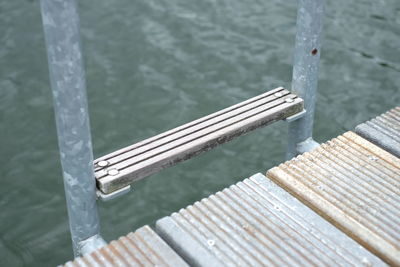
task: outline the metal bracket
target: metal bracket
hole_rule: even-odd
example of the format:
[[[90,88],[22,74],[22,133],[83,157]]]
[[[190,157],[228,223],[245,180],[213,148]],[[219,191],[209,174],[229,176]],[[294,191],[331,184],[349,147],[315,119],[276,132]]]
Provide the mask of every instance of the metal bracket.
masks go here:
[[[90,253],[98,249],[107,245],[107,242],[98,234],[97,234],[93,236],[88,238],[88,239],[80,241],[78,244],[78,250],[80,256],[85,255]]]
[[[286,118],[286,119],[283,120],[287,122],[292,122],[303,117],[304,115],[305,117],[306,111],[304,108],[302,111],[296,114]]]
[[[319,147],[320,144],[312,139],[312,137],[310,137],[302,142],[298,143],[296,147],[297,152],[300,154],[311,151],[312,150],[318,147]]]
[[[131,191],[131,186],[129,185],[127,186],[122,188],[115,191],[111,193],[107,194],[102,193],[100,190],[96,190],[98,191],[96,192],[98,197],[99,198],[103,201],[105,202],[116,198],[126,194]]]

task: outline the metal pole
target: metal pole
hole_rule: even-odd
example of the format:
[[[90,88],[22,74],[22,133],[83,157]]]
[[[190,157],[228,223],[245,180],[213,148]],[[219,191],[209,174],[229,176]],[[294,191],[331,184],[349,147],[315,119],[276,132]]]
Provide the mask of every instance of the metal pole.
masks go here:
[[[320,56],[321,38],[325,0],[298,0],[297,27],[294,54],[294,61],[292,83],[292,91],[302,98],[303,97],[306,113],[302,118],[289,123],[288,145],[286,157],[289,159],[299,154],[309,151],[318,146],[318,143],[313,140],[312,136],[316,95],[318,79],[318,68]]]
[[[70,228],[75,256],[87,253],[106,244],[99,234],[100,230],[99,218],[96,201],[96,190],[93,169],[93,158],[86,93],[85,75],[83,65],[80,42],[79,25],[79,18],[75,0],[41,0],[41,9],[49,66],[51,85],[53,93],[54,105],[59,145],[69,219]]]

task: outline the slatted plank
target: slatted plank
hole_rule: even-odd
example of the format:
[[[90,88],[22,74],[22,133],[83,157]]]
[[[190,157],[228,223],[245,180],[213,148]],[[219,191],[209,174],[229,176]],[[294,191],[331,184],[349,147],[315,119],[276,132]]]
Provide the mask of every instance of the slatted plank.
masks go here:
[[[357,126],[355,130],[357,134],[361,135],[361,136],[386,150],[390,152],[400,158],[400,106],[393,109],[371,120],[361,124]]]
[[[103,193],[107,194],[126,186],[137,180],[141,179],[162,169],[187,159],[257,128],[278,120],[291,116],[303,110],[303,100],[282,88],[277,88],[261,95],[225,109],[143,141],[100,158],[95,161],[95,174],[99,188]]]
[[[297,157],[268,171],[267,176],[283,187],[328,220],[388,263],[394,265],[400,265],[400,159],[396,157],[352,132],[348,132],[343,135],[333,139],[314,150]]]
[[[261,174],[256,175],[213,195],[156,222],[156,230],[163,239],[169,244],[192,266],[328,266],[374,265],[375,266],[386,265],[376,257],[360,246],[353,240],[323,219],[288,193]]]
[[[117,241],[113,241],[108,245],[92,253],[76,259],[65,264],[66,267],[90,267],[97,266],[101,267],[110,266],[169,266],[173,267],[178,266],[189,266],[148,226],[144,226],[136,231],[118,239]]]

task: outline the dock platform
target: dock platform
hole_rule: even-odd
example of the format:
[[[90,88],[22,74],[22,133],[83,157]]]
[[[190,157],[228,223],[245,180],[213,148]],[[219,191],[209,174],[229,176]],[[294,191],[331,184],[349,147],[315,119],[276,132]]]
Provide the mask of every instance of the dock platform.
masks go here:
[[[375,127],[381,119],[375,119],[357,127],[355,132],[350,131],[321,145],[317,148],[296,157],[267,171],[265,175],[259,173],[157,221],[154,231],[146,226],[92,253],[68,262],[66,266],[248,266],[351,266],[400,266],[400,158],[396,151],[400,150],[398,145],[400,114],[398,107],[382,116],[390,123]],[[379,135],[386,136],[384,143]],[[368,132],[368,127],[374,129]]]

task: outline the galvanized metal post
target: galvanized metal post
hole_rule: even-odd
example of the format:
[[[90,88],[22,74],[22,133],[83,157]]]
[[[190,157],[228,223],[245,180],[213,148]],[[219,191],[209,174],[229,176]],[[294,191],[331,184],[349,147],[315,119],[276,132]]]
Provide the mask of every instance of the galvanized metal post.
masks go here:
[[[289,131],[287,152],[286,157],[289,159],[299,154],[309,151],[318,146],[312,137],[317,86],[318,80],[318,68],[320,56],[321,40],[321,35],[323,23],[325,0],[298,0],[297,29],[294,53],[294,61],[292,83],[292,91],[304,99],[306,114],[301,118],[289,123]]]
[[[47,50],[51,84],[53,92],[54,104],[59,146],[63,173],[70,228],[75,256],[87,253],[106,244],[99,234],[100,228],[96,199],[96,190],[93,169],[93,158],[86,93],[85,75],[83,65],[80,41],[79,24],[79,18],[75,0],[41,0],[41,10]]]

